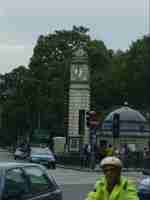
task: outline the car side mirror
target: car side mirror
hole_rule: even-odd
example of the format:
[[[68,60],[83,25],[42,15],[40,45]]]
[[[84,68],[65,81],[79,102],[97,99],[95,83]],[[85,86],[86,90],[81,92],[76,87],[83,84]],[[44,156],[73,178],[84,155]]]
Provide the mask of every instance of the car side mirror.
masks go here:
[[[150,175],[150,169],[143,169],[142,173],[144,174],[142,175]]]

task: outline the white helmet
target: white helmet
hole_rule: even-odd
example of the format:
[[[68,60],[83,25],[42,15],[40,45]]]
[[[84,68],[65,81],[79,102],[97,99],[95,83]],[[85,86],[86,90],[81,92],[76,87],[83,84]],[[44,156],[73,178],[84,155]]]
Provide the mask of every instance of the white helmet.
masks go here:
[[[112,165],[117,167],[122,168],[122,163],[120,159],[114,156],[109,156],[103,159],[102,160],[100,164],[100,165],[102,168],[107,165]]]

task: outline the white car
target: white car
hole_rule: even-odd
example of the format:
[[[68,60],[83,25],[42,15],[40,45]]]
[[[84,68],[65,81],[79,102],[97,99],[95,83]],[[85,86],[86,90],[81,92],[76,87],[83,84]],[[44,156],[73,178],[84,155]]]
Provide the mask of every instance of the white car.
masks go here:
[[[55,169],[56,167],[56,160],[54,155],[50,149],[46,147],[46,148],[37,147],[33,147],[31,148],[30,159],[29,157],[30,162],[37,163],[44,165],[45,165],[49,168]]]

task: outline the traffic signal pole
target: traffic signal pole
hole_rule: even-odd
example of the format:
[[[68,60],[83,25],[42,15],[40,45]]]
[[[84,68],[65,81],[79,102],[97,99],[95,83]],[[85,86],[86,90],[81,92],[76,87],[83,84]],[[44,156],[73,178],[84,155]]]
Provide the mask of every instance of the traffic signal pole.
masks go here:
[[[96,112],[94,111],[90,111],[86,113],[87,126],[89,129],[89,140],[91,149],[90,160],[90,165],[91,169],[94,169],[95,167],[96,162],[95,153],[96,137],[96,132],[98,125],[97,117],[96,116]]]
[[[90,139],[91,151],[90,164],[90,168],[93,169],[95,168],[96,161],[95,154],[95,147],[94,149],[96,142],[96,128],[90,128]]]

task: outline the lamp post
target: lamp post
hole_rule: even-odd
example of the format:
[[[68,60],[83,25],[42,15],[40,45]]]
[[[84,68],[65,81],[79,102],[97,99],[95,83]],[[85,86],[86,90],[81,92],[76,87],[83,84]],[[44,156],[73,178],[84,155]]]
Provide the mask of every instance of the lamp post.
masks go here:
[[[149,11],[148,15],[149,17],[149,37],[150,35],[150,0],[149,1],[149,9],[148,7]]]
[[[148,17],[147,15],[148,19],[148,37],[150,37],[150,0],[146,0],[148,1],[147,4],[148,4],[147,7],[148,11],[147,12]]]
[[[1,102],[0,105],[0,129],[2,126],[2,113]],[[0,86],[4,84],[5,84],[4,78],[3,80],[1,76],[0,78]],[[2,95],[0,92],[0,97],[1,99],[1,95]],[[0,87],[0,91],[1,93],[1,89]]]
[[[146,4],[146,10],[147,16],[145,16],[149,19],[147,19],[148,25],[148,37],[150,37],[150,0],[147,0],[147,4],[146,2],[147,6]],[[148,10],[147,11],[147,9],[148,9]]]

